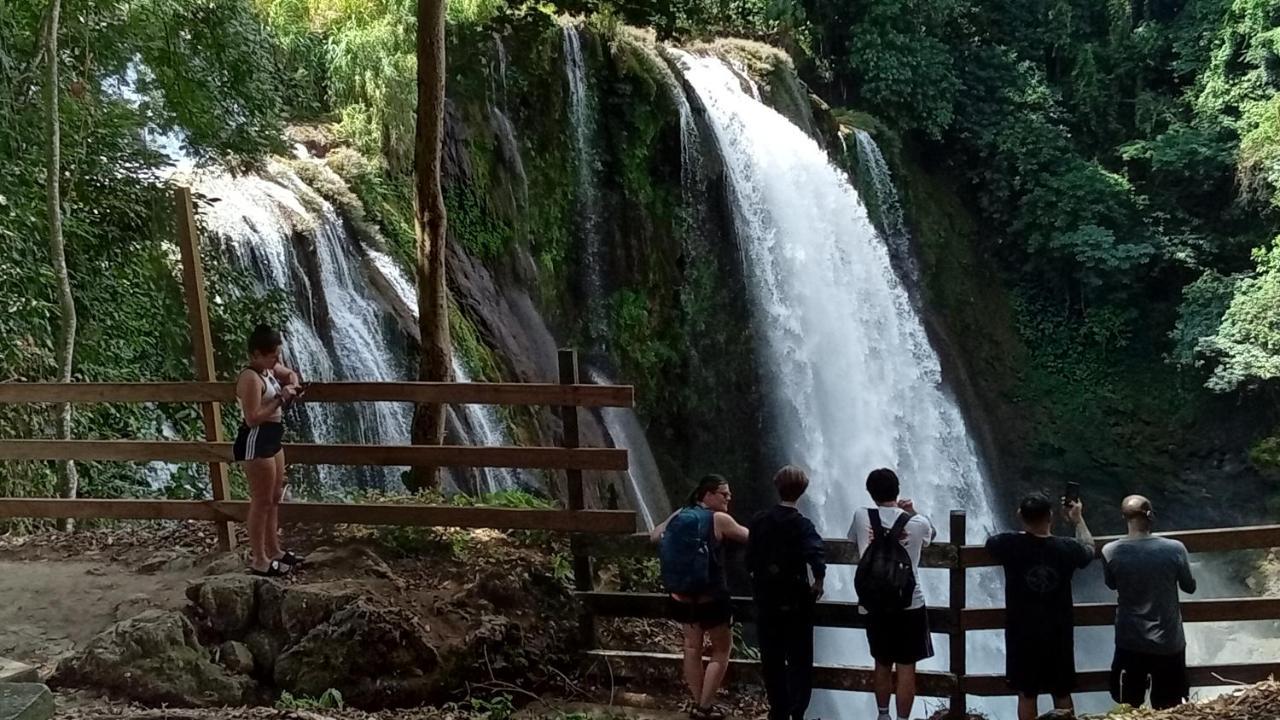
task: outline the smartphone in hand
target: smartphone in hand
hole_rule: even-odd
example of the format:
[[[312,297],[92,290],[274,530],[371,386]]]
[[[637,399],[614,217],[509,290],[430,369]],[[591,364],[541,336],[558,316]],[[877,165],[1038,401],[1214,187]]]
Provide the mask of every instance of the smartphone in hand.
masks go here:
[[[1067,481],[1062,500],[1064,505],[1080,502],[1080,485],[1076,482],[1068,482]]]

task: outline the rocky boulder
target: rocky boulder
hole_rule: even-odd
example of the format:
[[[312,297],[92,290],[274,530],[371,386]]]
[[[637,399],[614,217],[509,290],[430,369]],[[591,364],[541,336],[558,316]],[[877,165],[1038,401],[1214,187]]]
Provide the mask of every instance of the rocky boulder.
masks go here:
[[[37,683],[0,683],[0,720],[48,720],[53,717],[55,710],[55,702],[50,690],[45,685]]]
[[[225,638],[239,638],[250,628],[256,618],[257,610],[257,598],[260,585],[271,584],[264,580],[243,574],[225,574],[206,577],[193,581],[187,586],[186,595],[194,605],[196,615],[214,631]]]
[[[130,619],[120,622],[92,639],[85,648],[60,662],[50,682],[58,686],[99,688],[119,693],[143,703],[199,707],[241,704],[247,700],[254,687],[253,681],[246,677],[233,675],[211,661],[208,654],[197,641],[195,628],[183,614],[171,611],[148,610]]]
[[[324,623],[312,629],[303,639],[284,651],[275,662],[274,679],[277,686],[298,695],[318,696],[331,687],[339,690],[348,704],[367,709],[414,705],[431,701],[440,691],[440,680],[434,671],[440,666],[438,653],[427,638],[427,631],[415,616],[399,608],[380,608],[361,600],[343,607]]]

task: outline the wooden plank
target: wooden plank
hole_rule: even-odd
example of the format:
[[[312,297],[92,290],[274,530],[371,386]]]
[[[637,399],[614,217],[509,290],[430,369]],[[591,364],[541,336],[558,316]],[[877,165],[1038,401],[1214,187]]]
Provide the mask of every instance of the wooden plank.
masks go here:
[[[1280,619],[1280,598],[1265,597],[1194,600],[1182,601],[1181,608],[1184,622],[1205,622],[1271,620]],[[1075,604],[1074,611],[1075,626],[1105,626],[1114,624],[1116,603],[1092,603],[1088,604]],[[1004,608],[965,609],[962,622],[966,630],[997,629],[1003,628],[1006,621],[1006,612]]]
[[[614,676],[633,676],[660,669],[678,673],[683,659],[681,655],[666,653],[622,651],[618,650],[593,650],[586,653],[588,659],[608,663]],[[873,671],[869,668],[817,665],[813,669],[814,688],[864,692],[873,690]],[[955,684],[955,678],[949,674],[932,671],[917,671],[917,691],[919,695],[930,697],[950,697]],[[742,680],[757,684],[761,683],[759,661],[732,658],[729,675],[731,682]]]
[[[580,511],[415,505],[290,503],[280,505],[281,522],[305,524],[339,524],[543,530],[562,532],[623,533],[633,531],[636,517],[631,511]],[[92,499],[0,498],[0,518],[144,519],[228,521],[243,522],[247,516],[248,502],[242,501],[107,500]]]
[[[555,406],[572,405],[583,407],[632,407],[635,402],[633,386],[617,386],[540,383],[447,383],[425,382],[314,382],[309,385],[304,402],[389,402]],[[136,383],[0,383],[0,404],[71,402],[75,403],[234,402],[234,385],[229,383],[185,382]]]
[[[324,465],[423,466],[460,467],[499,467],[544,469],[625,470],[627,466],[626,450],[607,448],[583,448],[577,449],[549,448],[449,446],[289,444],[285,446],[287,459],[291,464]],[[180,462],[231,462],[233,446],[229,443],[114,440],[0,440],[0,460],[57,460],[61,459],[145,462],[149,461]]]
[[[949,720],[964,720],[967,716],[967,708],[965,686],[965,676],[967,672],[966,642],[967,634],[963,627],[963,616],[966,600],[966,586],[967,574],[965,568],[958,566],[949,569],[949,619],[951,627],[949,649],[949,672],[957,679],[949,703]],[[953,544],[962,546],[966,538],[966,514],[962,511],[953,511],[950,516],[950,537]]]
[[[648,535],[643,533],[637,533],[631,536],[601,537],[582,538],[591,555],[596,558],[612,558],[656,555],[656,546],[649,542]],[[922,549],[921,565],[927,568],[952,568],[957,563],[955,546],[943,543],[936,543]],[[825,539],[827,565],[853,565],[857,563],[858,557],[855,542],[843,539]]]
[[[1280,663],[1257,663],[1253,664],[1225,664],[1188,667],[1188,676],[1192,687],[1209,687],[1261,682],[1280,675]],[[1003,675],[967,675],[965,682],[968,694],[979,696],[1005,696],[1014,694],[1008,687]],[[1109,670],[1090,670],[1078,672],[1074,692],[1109,691]]]
[[[207,384],[216,379],[212,340],[206,300],[199,239],[190,189],[183,186],[175,187],[178,237],[183,271],[183,281],[193,354],[196,379]],[[222,422],[220,405],[216,402],[200,403],[206,441],[222,442]],[[212,498],[226,501],[230,496],[226,463],[212,462],[208,464]],[[229,523],[220,521],[214,524],[219,547],[223,552],[235,549],[235,535]]]
[[[658,593],[629,593],[596,591],[576,593],[580,600],[597,616],[608,617],[668,618],[668,596]],[[866,628],[867,616],[859,613],[855,602],[823,601],[816,604],[814,624],[820,627]],[[951,611],[947,608],[931,607],[927,610],[931,633],[949,633],[953,627]],[[754,622],[756,615],[753,598],[739,596],[731,599],[735,619],[746,622]]]
[[[1166,532],[1155,535],[1181,541],[1191,553],[1254,549],[1265,549],[1280,547],[1280,525],[1267,525]],[[966,568],[998,565],[982,545],[964,546],[961,552],[961,557]],[[1124,536],[1102,536],[1095,538],[1095,546],[1099,553],[1102,546]]]

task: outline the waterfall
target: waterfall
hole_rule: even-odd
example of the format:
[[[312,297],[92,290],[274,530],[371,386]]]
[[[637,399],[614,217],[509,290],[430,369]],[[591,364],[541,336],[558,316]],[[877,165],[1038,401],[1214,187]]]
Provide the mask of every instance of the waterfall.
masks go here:
[[[529,206],[528,187],[528,179],[512,123],[504,112],[498,108],[490,106],[491,127],[497,138],[500,155],[505,167],[512,169],[518,185],[513,190],[513,206],[522,212],[526,212]]]
[[[562,31],[566,78],[570,97],[570,116],[576,168],[576,198],[578,206],[578,228],[583,251],[584,302],[587,309],[588,330],[593,346],[598,346],[607,335],[607,320],[604,275],[607,262],[606,252],[601,235],[601,199],[597,186],[597,162],[595,136],[595,100],[591,93],[587,75],[587,66],[582,51],[580,35],[574,25],[564,25]]]
[[[406,379],[406,370],[394,359],[404,354],[395,348],[395,321],[381,305],[363,276],[356,245],[347,235],[337,211],[281,163],[272,162],[268,174],[233,177],[225,173],[201,173],[194,176],[193,190],[217,200],[200,212],[223,245],[235,264],[253,277],[260,291],[283,290],[287,299],[287,314],[283,328],[285,360],[307,380],[397,381]],[[320,443],[407,444],[413,408],[408,403],[303,403],[296,411],[300,420],[292,437]],[[396,486],[402,468],[320,466],[318,491],[331,492],[353,486],[383,489]],[[299,243],[312,243],[312,247],[298,247]]]
[[[494,406],[474,404],[461,404],[462,418],[470,432],[472,444],[491,446],[512,446],[512,442],[505,423]],[[366,253],[376,271],[387,281],[400,304],[416,320],[418,316],[416,289],[413,283],[394,260],[385,254],[373,249],[366,249]],[[489,493],[515,489],[522,485],[532,487],[538,484],[525,475],[525,471],[508,468],[477,468],[480,485],[476,490]],[[451,356],[453,374],[458,382],[472,382],[471,376],[456,351]]]
[[[910,287],[918,286],[920,279],[919,269],[910,246],[911,238],[905,222],[901,203],[889,167],[878,146],[869,133],[860,129],[854,129],[858,159],[878,210],[883,230],[883,236],[894,263]]]
[[[720,60],[680,54],[680,66],[703,105],[723,158],[751,295],[761,365],[767,374],[775,434],[787,461],[806,467],[813,479],[804,508],[826,538],[846,535],[855,508],[870,504],[862,482],[871,468],[894,467],[903,480],[903,493],[938,525],[940,540],[946,540],[948,510],[964,508],[976,534],[995,526],[989,493],[976,451],[956,404],[943,387],[940,362],[928,341],[923,325],[892,268],[884,240],[877,234],[855,189],[810,136],[748,93],[736,72]],[[820,662],[866,665],[869,660],[860,631],[824,629],[818,633],[817,651]],[[855,713],[841,693],[821,693],[811,711],[847,717]],[[925,570],[920,576],[932,605],[946,597],[945,573]],[[830,577],[834,599],[852,599],[851,568],[838,568]],[[936,656],[921,667],[945,668],[947,649],[941,642]]]
[[[627,487],[632,506],[637,511],[638,529],[648,531],[667,518],[672,511],[658,466],[646,437],[644,429],[634,411],[628,408],[604,407],[599,409],[606,429],[616,448],[626,448],[628,454]],[[591,382],[598,385],[611,385],[615,384],[608,376],[597,370],[588,367],[586,371]]]
[[[496,101],[501,103],[504,108],[507,106],[508,86],[507,79],[508,55],[500,34],[495,31],[492,35],[495,48],[495,54],[498,66],[498,70],[497,77],[501,93],[500,97],[496,97]]]

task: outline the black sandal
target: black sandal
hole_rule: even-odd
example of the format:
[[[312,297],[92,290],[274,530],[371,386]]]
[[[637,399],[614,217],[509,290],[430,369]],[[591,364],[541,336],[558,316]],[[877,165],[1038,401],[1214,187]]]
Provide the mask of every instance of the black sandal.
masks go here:
[[[250,574],[254,576],[263,577],[283,577],[289,574],[290,570],[285,567],[279,560],[272,560],[265,571],[250,567]]]
[[[292,569],[303,564],[305,557],[297,555],[290,551],[286,551],[280,558],[277,558],[275,562],[288,566]]]

